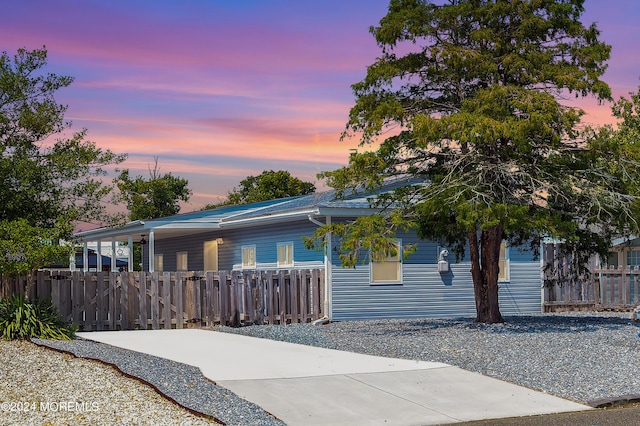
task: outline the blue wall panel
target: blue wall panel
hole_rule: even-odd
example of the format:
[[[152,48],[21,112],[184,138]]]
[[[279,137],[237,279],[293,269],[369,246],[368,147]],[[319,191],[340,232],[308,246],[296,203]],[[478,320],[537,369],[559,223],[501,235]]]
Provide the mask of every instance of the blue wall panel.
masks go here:
[[[476,315],[474,294],[469,261],[456,263],[453,256],[450,273],[440,274],[437,270],[437,260],[435,256],[437,244],[421,241],[419,252],[434,259],[429,263],[415,263],[405,262],[402,266],[402,284],[378,285],[370,283],[370,268],[368,264],[358,266],[354,269],[347,269],[335,266],[333,270],[333,320],[388,318],[443,317],[472,317]],[[522,262],[510,260],[510,283],[500,283],[499,296],[502,315],[541,312],[541,292],[540,261],[530,261]],[[521,259],[533,258],[530,254]]]
[[[188,251],[188,270],[202,270],[204,266],[204,242],[222,237],[223,243],[218,246],[218,265],[220,270],[229,270],[240,267],[242,258],[241,247],[247,245],[254,245],[256,249],[256,257],[257,267],[276,267],[277,257],[277,242],[292,242],[294,246],[294,267],[323,267],[324,253],[313,250],[307,250],[304,246],[302,236],[312,236],[317,226],[305,219],[291,222],[236,229],[224,229],[180,237],[160,239],[155,241],[155,253],[163,253],[164,270],[169,271],[176,269],[176,253],[182,251]],[[147,262],[145,257],[145,268],[148,268]]]

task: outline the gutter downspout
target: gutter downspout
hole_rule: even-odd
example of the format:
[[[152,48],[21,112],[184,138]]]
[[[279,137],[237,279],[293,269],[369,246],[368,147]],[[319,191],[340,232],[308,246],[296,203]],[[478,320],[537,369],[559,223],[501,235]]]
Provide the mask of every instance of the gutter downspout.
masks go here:
[[[325,316],[313,322],[314,325],[327,323],[332,320],[332,248],[332,236],[330,232],[326,235],[326,244],[324,252],[325,281],[324,310]],[[331,217],[326,215],[326,224],[321,223],[313,217],[310,213],[308,216],[309,221],[320,227],[327,225],[331,225]]]

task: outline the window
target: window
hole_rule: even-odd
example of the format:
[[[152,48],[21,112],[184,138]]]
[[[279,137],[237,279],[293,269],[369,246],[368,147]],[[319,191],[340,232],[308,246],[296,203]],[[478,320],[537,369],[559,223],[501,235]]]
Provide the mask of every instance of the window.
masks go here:
[[[204,256],[204,271],[218,271],[218,240],[213,240],[204,242],[204,248],[203,246]]]
[[[506,282],[510,280],[510,272],[509,251],[506,242],[502,241],[500,246],[499,265],[498,281]]]
[[[629,266],[640,266],[640,251],[634,250],[630,250],[632,251],[627,251],[627,261],[626,265]]]
[[[277,248],[277,266],[293,266],[293,242],[287,242],[285,243],[278,243]]]
[[[176,270],[181,271],[186,271],[188,268],[188,252],[184,251],[182,252],[178,252],[176,255]]]
[[[380,261],[372,260],[371,265],[371,281],[374,283],[388,283],[390,282],[397,283],[401,282],[401,246],[400,242],[396,242],[396,251]]]
[[[256,260],[255,256],[256,250],[255,246],[242,246],[242,268],[255,268],[256,264]]]
[[[161,272],[164,270],[163,265],[163,254],[154,254],[154,270],[157,272]]]

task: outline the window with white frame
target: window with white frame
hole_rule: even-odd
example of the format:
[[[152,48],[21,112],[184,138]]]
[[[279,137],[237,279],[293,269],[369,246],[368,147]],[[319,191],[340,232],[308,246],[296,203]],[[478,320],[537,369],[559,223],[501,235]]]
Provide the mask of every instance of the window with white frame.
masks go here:
[[[161,272],[164,270],[163,265],[163,254],[154,254],[154,268],[156,272]]]
[[[371,260],[371,283],[397,283],[401,282],[402,271],[401,266],[401,243],[396,241],[396,246],[392,253],[388,253],[388,255],[381,259]]]
[[[256,246],[242,246],[242,268],[255,268],[256,264]]]
[[[626,264],[628,266],[640,266],[640,251],[636,250],[629,250],[631,251],[627,251],[626,256],[627,257]]]
[[[505,241],[502,241],[500,247],[499,264],[499,268],[498,281],[502,282],[506,282],[510,280],[510,268],[509,253],[509,249],[507,246]]]
[[[277,243],[277,267],[286,266],[293,266],[293,242],[285,242],[283,243]]]
[[[183,251],[181,252],[177,252],[176,257],[176,270],[180,271],[184,271],[188,270],[188,253],[187,251]]]

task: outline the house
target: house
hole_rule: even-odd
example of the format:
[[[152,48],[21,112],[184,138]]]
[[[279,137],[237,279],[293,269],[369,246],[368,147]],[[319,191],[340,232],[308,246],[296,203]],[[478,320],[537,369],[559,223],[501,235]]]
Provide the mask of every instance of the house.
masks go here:
[[[322,268],[325,275],[325,311],[331,320],[389,318],[475,316],[474,293],[468,257],[458,262],[445,256],[447,248],[439,246],[437,242],[418,240],[414,232],[396,235],[400,244],[417,243],[417,251],[405,260],[401,255],[379,263],[368,261],[353,268],[342,268],[337,252],[329,241],[325,253],[305,248],[302,237],[311,235],[320,226],[376,213],[377,209],[371,207],[366,194],[354,194],[343,199],[336,199],[333,191],[249,204],[223,207],[150,220],[132,222],[117,228],[103,228],[79,233],[75,236],[86,245],[97,241],[115,247],[125,241],[130,248],[135,244],[143,244],[143,271],[222,271],[249,269],[299,269]],[[503,247],[501,263],[500,302],[503,314],[542,312],[542,264],[533,253]],[[406,182],[387,183],[383,190],[389,190]],[[128,268],[132,270],[133,261],[131,249]]]
[[[640,238],[633,236],[626,238],[618,238],[613,240],[612,243],[608,258],[600,263],[604,266],[612,267],[616,268],[621,267],[630,268],[640,266]]]
[[[100,271],[117,271],[126,269],[128,265],[127,261],[117,254],[114,260],[112,258],[110,250],[103,251],[98,257],[96,249],[88,248],[87,253],[79,252],[72,254],[68,264],[58,263],[48,265],[41,270],[54,270],[58,271],[65,270],[73,271],[78,270],[90,271],[91,272],[98,271],[97,265],[101,263]],[[128,252],[128,247],[118,248],[118,252]],[[87,268],[84,268],[84,260],[87,259]]]

